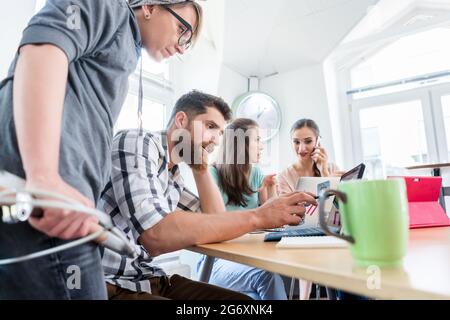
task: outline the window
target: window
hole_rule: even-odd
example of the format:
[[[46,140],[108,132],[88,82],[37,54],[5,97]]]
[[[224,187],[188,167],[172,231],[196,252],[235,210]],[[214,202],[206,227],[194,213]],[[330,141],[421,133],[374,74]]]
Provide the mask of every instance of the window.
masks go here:
[[[145,51],[146,50],[142,50],[143,66],[143,72],[144,76],[152,76],[168,81],[169,79],[169,64],[168,60],[159,63],[153,60]],[[139,67],[138,65],[138,69],[139,71]]]
[[[416,100],[394,104],[390,104],[366,108],[360,110],[360,125],[363,160],[366,164],[368,168],[368,175],[374,177],[380,177],[380,172],[382,166],[386,170],[386,174],[390,174],[390,169],[418,164],[428,163],[429,159],[423,113],[422,105],[420,100]]]
[[[405,36],[383,47],[377,42],[371,47],[363,50],[371,50],[372,54],[365,57],[351,67],[344,68],[349,86],[346,92],[352,120],[352,135],[354,160],[367,162],[368,176],[377,177],[397,173],[399,169],[414,165],[450,161],[450,62],[450,44],[447,40],[450,36],[450,27],[441,26]],[[348,57],[354,61],[356,56]]]
[[[143,103],[143,112],[142,119],[143,129],[150,131],[157,131],[165,129],[166,123],[167,106],[173,98],[172,84],[170,82],[170,66],[167,60],[160,63],[155,61],[142,49],[143,85],[143,92],[144,96]],[[140,70],[140,60],[136,69],[130,77],[130,84],[129,93],[123,106],[115,126],[115,132],[125,129],[135,129],[139,126],[137,113],[138,109],[139,74]]]
[[[158,131],[164,129],[166,120],[165,119],[166,110],[164,105],[160,103],[154,102],[148,99],[144,98],[143,103],[143,116],[142,114],[143,129],[150,131]],[[126,129],[133,129],[138,128],[138,118],[137,114],[138,106],[138,96],[131,94],[129,94],[123,106],[120,114],[115,126],[115,132]]]
[[[449,160],[450,158],[450,95],[446,95],[441,98],[441,100],[443,111],[443,118],[445,126],[446,136],[448,155]]]
[[[170,82],[170,68],[169,61],[165,60],[161,62],[156,62],[146,53],[145,49],[142,50],[143,84],[143,92],[144,96],[143,103],[143,116],[142,114],[143,129],[150,131],[157,131],[165,129],[167,108],[166,107],[173,98],[172,84]],[[127,97],[115,126],[115,132],[125,129],[134,129],[139,127],[137,112],[138,108],[138,94],[139,82],[140,62],[139,60],[136,70],[130,77],[130,86],[129,93]]]
[[[143,92],[144,96],[143,103],[143,116],[142,114],[143,129],[150,131],[158,131],[164,129],[166,125],[166,115],[167,111],[166,106],[173,100],[173,94],[172,85],[169,80],[169,63],[165,61],[158,63],[151,59],[143,50],[142,54],[143,72]],[[137,115],[138,103],[139,77],[140,61],[135,72],[130,76],[129,84],[130,82],[129,92],[115,126],[115,132],[126,129],[138,128],[139,124]]]

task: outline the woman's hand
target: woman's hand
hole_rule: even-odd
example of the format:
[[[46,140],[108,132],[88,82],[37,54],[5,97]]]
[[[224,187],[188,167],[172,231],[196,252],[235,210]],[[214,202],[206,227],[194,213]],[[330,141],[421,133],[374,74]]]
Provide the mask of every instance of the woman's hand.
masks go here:
[[[260,190],[264,188],[275,187],[276,187],[277,183],[276,176],[276,174],[271,174],[264,177]]]
[[[314,162],[321,173],[321,175],[325,177],[330,175],[329,169],[328,166],[328,156],[326,151],[325,148],[321,147],[316,147],[314,151],[312,152],[311,157]]]
[[[258,189],[260,204],[264,204],[267,200],[272,198],[278,195],[278,185],[276,177],[276,174],[270,174],[272,175],[268,175],[264,178],[260,188]]]

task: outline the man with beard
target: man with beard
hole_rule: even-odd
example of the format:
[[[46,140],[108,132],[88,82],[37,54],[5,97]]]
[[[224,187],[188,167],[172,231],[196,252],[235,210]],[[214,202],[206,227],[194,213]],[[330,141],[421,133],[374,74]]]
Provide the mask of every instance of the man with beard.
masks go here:
[[[305,211],[305,203],[317,205],[311,194],[294,193],[268,202],[256,209],[230,213],[226,211],[220,192],[208,170],[207,158],[219,141],[226,123],[231,119],[232,113],[228,105],[220,98],[197,91],[193,91],[184,95],[177,101],[165,131],[154,133],[137,130],[120,131],[114,138],[112,149],[112,172],[110,181],[101,195],[100,209],[111,215],[115,225],[119,228],[136,244],[137,259],[130,259],[106,248],[103,252],[103,266],[110,299],[164,299],[187,300],[224,299],[228,300],[249,299],[244,295],[204,283],[190,280],[177,275],[167,276],[165,272],[151,263],[153,257],[195,245],[229,240],[258,229],[280,227],[287,224],[298,224]],[[192,170],[198,192],[198,198],[185,187],[178,165],[184,161]]]

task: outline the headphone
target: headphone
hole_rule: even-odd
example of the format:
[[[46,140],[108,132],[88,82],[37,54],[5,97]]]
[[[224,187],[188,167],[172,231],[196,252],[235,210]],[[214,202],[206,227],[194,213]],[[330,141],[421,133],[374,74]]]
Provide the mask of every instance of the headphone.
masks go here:
[[[103,229],[84,237],[56,247],[19,257],[15,257],[6,259],[0,259],[0,266],[10,264],[21,262],[37,258],[72,248],[79,245],[86,243],[95,239],[106,232],[106,239],[100,244],[122,255],[125,255],[131,258],[135,258],[137,254],[134,246],[121,231],[114,225],[110,216],[96,209],[89,208],[67,197],[48,191],[33,189],[15,188],[0,192],[0,213],[3,223],[10,224],[20,223],[27,221],[30,216],[35,216],[39,217],[42,213],[42,208],[55,208],[86,213],[97,217]],[[34,198],[37,196],[55,199],[53,200],[41,200]]]

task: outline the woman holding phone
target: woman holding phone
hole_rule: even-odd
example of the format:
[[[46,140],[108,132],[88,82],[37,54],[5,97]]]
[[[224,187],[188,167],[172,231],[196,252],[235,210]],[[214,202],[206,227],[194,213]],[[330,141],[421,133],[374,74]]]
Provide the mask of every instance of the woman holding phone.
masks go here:
[[[318,177],[339,176],[342,174],[334,164],[330,164],[328,160],[328,155],[326,150],[321,144],[320,130],[316,122],[310,119],[300,119],[294,123],[290,131],[292,147],[297,157],[296,162],[280,173],[277,178],[278,180],[280,195],[295,192],[300,177]],[[312,283],[308,281],[300,280],[300,299],[305,300],[309,299]]]
[[[294,123],[290,131],[292,147],[297,157],[297,161],[286,169],[278,176],[279,180],[280,193],[286,193],[294,191],[297,185],[298,181],[301,177],[316,177],[339,176],[343,173],[333,164],[330,164],[328,160],[328,154],[326,150],[321,144],[320,130],[316,122],[310,119],[300,119]]]

